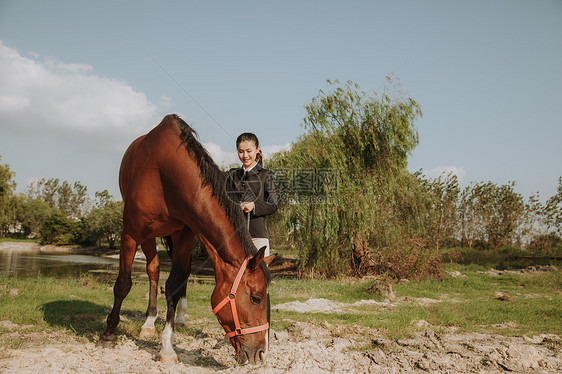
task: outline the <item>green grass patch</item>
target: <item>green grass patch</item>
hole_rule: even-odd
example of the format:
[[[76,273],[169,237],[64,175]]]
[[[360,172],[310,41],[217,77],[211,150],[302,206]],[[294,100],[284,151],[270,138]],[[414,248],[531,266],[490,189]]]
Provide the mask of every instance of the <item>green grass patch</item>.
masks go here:
[[[274,321],[282,321],[281,328],[289,325],[290,321],[301,320],[322,323],[358,325],[377,329],[389,338],[398,338],[410,336],[416,331],[423,330],[424,326],[417,326],[413,321],[424,320],[436,327],[455,328],[459,331],[473,331],[514,335],[550,333],[562,335],[562,271],[542,272],[530,275],[508,274],[493,276],[472,271],[467,271],[467,266],[457,265],[451,268],[461,272],[467,276],[442,280],[431,280],[394,285],[397,296],[396,306],[390,309],[367,306],[356,308],[357,313],[309,313],[305,314],[287,311],[274,311],[272,314]],[[279,304],[295,300],[304,301],[310,298],[324,298],[329,300],[347,303],[368,299],[382,299],[367,292],[369,282],[355,281],[311,280],[283,280],[274,280],[271,290],[273,304]],[[498,300],[499,295],[507,295],[509,300]]]
[[[466,265],[473,269],[486,270],[492,268],[499,270],[521,269],[533,265],[553,265],[560,266],[560,260],[543,257],[539,255],[516,248],[511,247],[507,247],[496,250],[489,250],[462,248],[455,248],[443,250],[442,257],[444,261],[460,265]]]
[[[0,243],[3,242],[21,242],[34,243],[38,243],[41,241],[38,239],[30,239],[16,238],[6,237],[4,238],[0,238]]]
[[[19,325],[32,325],[39,330],[52,328],[60,330],[73,331],[76,335],[92,338],[105,330],[105,321],[113,303],[113,283],[99,282],[90,276],[84,276],[77,279],[59,279],[51,277],[19,278],[0,276],[0,320],[8,320]],[[148,301],[146,297],[149,282],[135,282],[129,294],[123,303],[121,314],[122,318],[118,328],[120,332],[137,336],[143,323]],[[210,301],[213,285],[189,282],[188,287],[189,314],[191,318],[214,318],[211,312]],[[159,298],[158,303],[159,311],[163,316],[166,306],[165,298]],[[167,274],[161,274],[166,280]],[[158,327],[163,329],[163,322]]]
[[[272,327],[277,330],[284,330],[297,321],[309,321],[314,323],[365,327],[366,333],[374,331],[393,340],[410,335],[427,327],[412,322],[424,319],[436,329],[453,327],[461,331],[474,331],[509,335],[562,334],[562,271],[537,272],[532,274],[506,274],[496,276],[480,273],[469,265],[449,265],[449,269],[463,273],[466,277],[450,278],[393,285],[397,298],[390,306],[364,305],[343,313],[300,313],[289,311],[272,310]],[[35,279],[0,276],[0,321],[8,320],[19,325],[32,325],[31,330],[62,330],[91,340],[105,329],[105,321],[113,302],[112,283],[102,282],[91,276],[83,276],[76,279],[60,279],[42,276]],[[384,300],[368,291],[373,282],[353,279],[331,280],[318,280],[274,278],[270,287],[272,306],[297,300],[303,302],[311,298],[321,298],[348,304],[361,300]],[[195,336],[202,325],[211,325],[221,329],[211,311],[210,296],[214,287],[213,283],[189,281],[188,286],[188,321],[193,321],[193,325],[179,331]],[[138,336],[147,306],[148,281],[136,281],[123,304],[122,317],[118,332]],[[165,299],[159,298],[158,303],[161,318],[165,310]],[[1,340],[1,346],[11,345],[16,346],[22,342]],[[163,329],[163,320],[158,318],[157,331]],[[508,295],[507,300],[499,300],[497,295]],[[161,285],[168,275],[161,274]]]

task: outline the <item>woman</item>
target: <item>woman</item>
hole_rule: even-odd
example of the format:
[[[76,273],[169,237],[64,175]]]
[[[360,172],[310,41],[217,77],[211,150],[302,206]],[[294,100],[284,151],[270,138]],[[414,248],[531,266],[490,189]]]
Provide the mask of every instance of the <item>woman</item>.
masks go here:
[[[243,165],[241,168],[231,169],[228,174],[229,194],[233,200],[240,204],[241,209],[246,215],[248,222],[250,234],[256,248],[267,247],[264,255],[268,256],[270,251],[269,238],[265,217],[275,213],[277,209],[277,190],[272,171],[262,168],[263,162],[263,156],[260,148],[258,139],[254,133],[243,133],[236,139],[236,145],[239,158]]]

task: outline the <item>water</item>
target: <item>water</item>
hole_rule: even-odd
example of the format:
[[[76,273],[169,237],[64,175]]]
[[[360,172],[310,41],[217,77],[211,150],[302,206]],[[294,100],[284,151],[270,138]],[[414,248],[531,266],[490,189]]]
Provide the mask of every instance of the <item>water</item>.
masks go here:
[[[41,253],[39,246],[29,245],[22,245],[22,243],[2,243],[0,250],[0,275],[16,276],[22,278],[36,277],[40,275],[61,278],[75,278],[85,274],[91,274],[101,281],[115,281],[119,270],[119,263],[118,259],[102,257],[92,255],[72,254],[51,254]],[[133,263],[133,279],[147,279],[145,263],[139,262]]]
[[[30,243],[0,243],[0,275],[16,276],[22,278],[34,278],[40,275],[61,278],[75,278],[88,273],[100,281],[114,282],[117,278],[119,267],[119,260],[115,258],[102,257],[93,255],[71,254],[52,254],[41,252],[40,246]],[[134,260],[132,276],[134,281],[149,281],[146,272],[146,261],[142,258],[140,261]],[[200,275],[190,274],[190,281],[214,283],[214,278],[211,273],[199,270]],[[170,269],[169,265],[161,264],[160,283],[167,279]]]

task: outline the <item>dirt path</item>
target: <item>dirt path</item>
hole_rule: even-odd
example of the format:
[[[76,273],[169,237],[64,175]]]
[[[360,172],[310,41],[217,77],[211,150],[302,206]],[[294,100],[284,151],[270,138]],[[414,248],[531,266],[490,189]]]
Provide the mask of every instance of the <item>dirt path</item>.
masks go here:
[[[8,321],[0,321],[0,328],[7,331],[2,339],[18,343],[0,353],[0,373],[146,373],[150,372],[157,373],[306,373],[417,373],[421,372],[442,373],[503,373],[507,371],[519,373],[551,373],[562,372],[561,338],[557,336],[547,335],[513,338],[497,335],[451,332],[439,334],[426,323],[426,330],[411,339],[395,341],[377,338],[377,331],[367,331],[362,327],[319,325],[303,322],[294,322],[287,331],[273,332],[270,350],[265,365],[239,367],[233,359],[234,351],[229,342],[224,340],[218,327],[204,327],[192,336],[183,331],[176,334],[176,349],[180,363],[176,365],[160,364],[154,360],[159,348],[158,340],[148,341],[122,336],[116,349],[105,349],[97,347],[95,342],[63,332],[29,332],[30,327],[16,325]]]

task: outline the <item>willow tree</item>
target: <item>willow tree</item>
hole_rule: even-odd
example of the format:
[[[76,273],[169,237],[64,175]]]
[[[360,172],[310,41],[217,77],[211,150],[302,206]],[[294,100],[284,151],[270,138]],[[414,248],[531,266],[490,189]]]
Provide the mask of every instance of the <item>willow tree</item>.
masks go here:
[[[329,82],[330,90],[322,91],[305,106],[306,114],[303,125],[305,132],[292,146],[290,150],[276,155],[268,165],[277,172],[277,179],[286,204],[283,210],[285,222],[290,223],[294,230],[295,245],[299,248],[301,270],[331,276],[344,272],[349,273],[365,266],[366,254],[372,249],[387,247],[423,228],[424,206],[415,195],[423,192],[417,179],[406,171],[408,157],[420,140],[413,121],[422,115],[419,105],[411,98],[393,99],[386,95],[367,94],[355,83]]]

